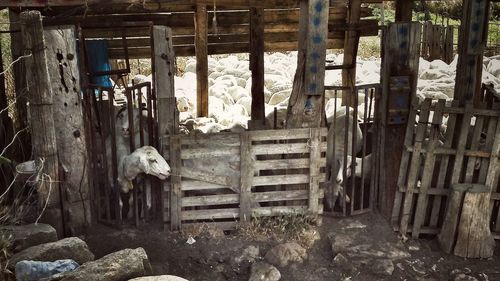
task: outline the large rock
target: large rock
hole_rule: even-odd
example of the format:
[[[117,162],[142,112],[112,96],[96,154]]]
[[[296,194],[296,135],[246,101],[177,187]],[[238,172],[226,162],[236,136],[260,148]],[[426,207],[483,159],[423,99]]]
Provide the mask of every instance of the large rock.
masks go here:
[[[16,253],[30,247],[38,245],[57,241],[57,234],[55,229],[51,226],[47,224],[28,224],[30,225],[8,226],[0,226],[0,232],[4,232],[8,234],[12,235],[13,252]]]
[[[266,261],[273,265],[281,267],[285,267],[290,264],[295,262],[302,263],[307,257],[307,253],[305,249],[296,243],[292,242],[293,243],[287,243],[278,245],[274,247],[268,251],[265,257]]]
[[[276,281],[280,280],[281,276],[281,275],[277,268],[271,265],[264,262],[253,263],[251,270],[251,275],[249,279],[249,281]]]
[[[140,277],[128,280],[131,281],[189,281],[189,280],[179,277],[171,275],[164,275],[160,276],[156,276]]]
[[[9,264],[12,268],[18,262],[24,260],[49,261],[53,261],[67,259],[71,259],[75,261],[79,264],[82,264],[94,260],[94,254],[89,249],[86,243],[82,240],[76,237],[69,238],[66,238],[58,241],[39,245],[28,248],[16,254],[10,259]]]
[[[234,257],[233,256],[233,261],[237,264],[239,264],[245,261],[249,262],[253,262],[259,257],[260,253],[259,247],[253,246],[252,245],[247,247],[242,251],[242,253]]]
[[[144,248],[138,248],[136,249],[126,249],[106,255],[100,259],[94,261],[88,262],[84,264],[74,271],[55,275],[45,281],[84,281],[88,280],[97,281],[119,281],[126,280],[152,274],[151,266]]]

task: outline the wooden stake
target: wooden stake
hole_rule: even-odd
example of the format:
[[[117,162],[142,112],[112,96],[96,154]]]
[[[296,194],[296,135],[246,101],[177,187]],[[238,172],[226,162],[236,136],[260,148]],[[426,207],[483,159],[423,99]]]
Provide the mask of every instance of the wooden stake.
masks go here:
[[[250,69],[252,72],[252,99],[251,116],[252,124],[259,123],[263,126],[265,121],[264,92],[264,9],[252,8],[250,10]]]

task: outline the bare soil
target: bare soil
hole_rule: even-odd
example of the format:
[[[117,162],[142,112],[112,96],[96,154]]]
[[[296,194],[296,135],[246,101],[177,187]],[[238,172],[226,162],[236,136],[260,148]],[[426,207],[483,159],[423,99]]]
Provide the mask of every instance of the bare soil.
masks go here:
[[[302,264],[294,264],[285,268],[278,268],[282,276],[281,280],[291,281],[380,280],[455,280],[455,276],[451,272],[457,269],[478,280],[500,280],[500,267],[498,246],[495,258],[487,260],[469,260],[442,253],[435,239],[423,240],[409,240],[403,245],[384,218],[376,214],[366,214],[350,218],[338,218],[324,217],[321,225],[316,228],[320,237],[308,251],[309,259]],[[113,229],[103,226],[95,226],[85,238],[97,258],[121,249],[143,247],[147,253],[156,275],[167,274],[176,275],[192,281],[217,281],[221,280],[247,281],[250,275],[251,264],[247,262],[237,264],[233,259],[250,245],[259,246],[261,259],[268,250],[279,243],[278,241],[253,241],[236,233],[231,233],[222,237],[211,237],[205,234],[194,238],[196,242],[191,245],[187,244],[186,236],[179,233],[166,232],[151,227],[140,229],[131,228],[122,230]],[[328,237],[339,233],[346,224],[354,222],[367,225],[356,234],[356,241],[362,243],[382,241],[401,245],[402,249],[410,253],[410,257],[394,261],[395,270],[391,276],[374,274],[370,263],[359,266],[358,262],[352,259],[349,261],[358,264],[350,270],[338,266],[332,262],[334,254]]]

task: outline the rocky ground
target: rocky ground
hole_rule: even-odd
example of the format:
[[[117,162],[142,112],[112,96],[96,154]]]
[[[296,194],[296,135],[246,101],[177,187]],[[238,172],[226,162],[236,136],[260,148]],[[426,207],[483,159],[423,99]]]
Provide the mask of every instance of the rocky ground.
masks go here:
[[[316,228],[319,238],[308,250],[295,243],[285,243],[288,241],[256,241],[234,233],[225,236],[220,232],[205,233],[194,237],[195,244],[188,244],[186,235],[161,231],[153,229],[127,229],[119,231],[101,226],[95,227],[85,239],[97,258],[121,249],[143,247],[146,251],[155,274],[169,274],[179,276],[192,281],[243,280],[279,280],[296,281],[345,280],[481,280],[500,280],[499,252],[492,260],[467,260],[442,253],[435,240],[412,240],[402,243],[383,218],[374,214],[366,215],[343,219],[324,217],[321,226]]]

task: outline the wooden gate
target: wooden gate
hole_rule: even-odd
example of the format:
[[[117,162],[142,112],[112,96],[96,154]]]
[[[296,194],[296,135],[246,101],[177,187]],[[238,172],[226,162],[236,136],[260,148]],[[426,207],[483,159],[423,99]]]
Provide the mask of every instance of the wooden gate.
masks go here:
[[[254,131],[239,133],[223,133],[204,135],[200,134],[191,136],[175,135],[162,143],[171,144],[163,149],[170,152],[164,157],[169,160],[172,171],[171,184],[164,187],[169,199],[164,201],[165,210],[164,217],[165,224],[170,222],[170,229],[179,229],[183,226],[202,223],[215,225],[222,229],[233,229],[239,220],[247,220],[254,216],[273,216],[292,213],[321,213],[323,209],[322,204],[323,192],[319,184],[325,181],[326,128],[307,129]]]
[[[498,201],[500,197],[498,186],[498,170],[494,166],[498,159],[498,152],[494,141],[500,137],[500,103],[493,103],[489,105],[482,103],[474,107],[471,103],[467,103],[465,107],[459,107],[456,101],[447,106],[443,99],[434,104],[429,98],[421,104],[414,103],[409,117],[405,140],[405,148],[401,164],[396,197],[392,217],[393,227],[403,234],[412,233],[413,238],[418,238],[422,234],[438,234],[445,220],[446,205],[450,208],[449,196],[452,191],[473,192],[477,186],[482,186],[485,192],[491,192],[490,217],[490,226],[493,231],[499,231],[498,225],[499,213]],[[458,211],[455,218],[457,224],[460,216]]]

